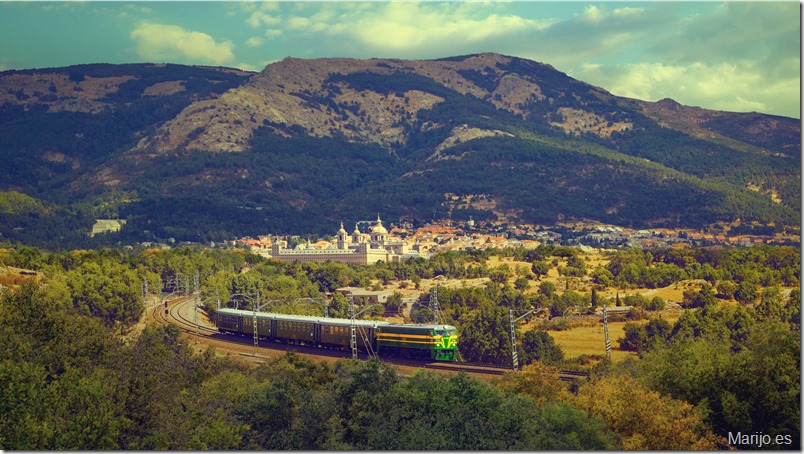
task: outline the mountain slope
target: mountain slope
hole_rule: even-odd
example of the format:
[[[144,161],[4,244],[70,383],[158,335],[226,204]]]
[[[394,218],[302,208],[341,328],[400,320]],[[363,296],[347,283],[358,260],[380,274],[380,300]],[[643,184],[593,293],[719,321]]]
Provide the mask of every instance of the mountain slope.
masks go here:
[[[0,151],[15,163],[0,175],[0,189],[13,189],[63,204],[96,203],[96,211],[128,218],[127,230],[190,239],[218,239],[227,235],[306,231],[329,233],[337,221],[363,219],[379,210],[386,219],[424,220],[448,215],[458,219],[502,218],[512,222],[552,223],[559,219],[587,218],[628,226],[699,226],[738,219],[797,226],[800,218],[800,122],[790,118],[711,111],[664,100],[654,103],[617,97],[601,89],[571,78],[545,64],[497,54],[482,54],[427,61],[329,59],[307,60],[288,58],[253,74],[215,68],[159,67],[152,65],[76,67],[21,74],[0,73],[0,91],[7,93],[0,108]],[[47,82],[60,79],[54,99],[42,94]],[[92,96],[75,96],[75,87],[83,83]],[[36,137],[34,130],[46,124],[50,137]],[[47,180],[33,176],[43,168],[49,172]]]

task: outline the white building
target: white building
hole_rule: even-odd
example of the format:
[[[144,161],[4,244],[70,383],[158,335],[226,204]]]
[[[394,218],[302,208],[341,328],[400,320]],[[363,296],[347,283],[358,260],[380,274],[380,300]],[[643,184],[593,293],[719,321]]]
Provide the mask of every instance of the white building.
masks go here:
[[[429,258],[429,254],[423,254],[417,242],[412,248],[402,241],[390,241],[387,231],[378,214],[378,219],[371,228],[369,235],[359,232],[357,224],[351,235],[347,233],[342,222],[336,236],[336,244],[332,244],[322,249],[314,248],[308,243],[299,245],[292,249],[287,247],[287,242],[283,240],[274,241],[271,250],[271,257],[277,260],[292,262],[324,262],[328,261],[339,262],[361,265],[373,264],[382,261],[388,262],[403,260],[412,257],[422,257]]]

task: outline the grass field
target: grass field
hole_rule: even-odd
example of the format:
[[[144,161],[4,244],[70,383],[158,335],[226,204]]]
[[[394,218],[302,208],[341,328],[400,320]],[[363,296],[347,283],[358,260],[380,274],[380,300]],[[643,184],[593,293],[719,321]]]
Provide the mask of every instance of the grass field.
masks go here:
[[[548,334],[555,339],[556,344],[560,346],[564,353],[566,359],[571,360],[583,355],[605,357],[605,337],[603,323],[599,320],[581,319],[567,319],[572,328],[560,331],[554,330],[547,330]],[[620,321],[609,322],[609,336],[611,343],[612,360],[616,362],[632,357],[636,357],[636,353],[619,349],[618,339],[625,337],[624,325],[628,322]],[[671,325],[675,323],[680,315],[681,311],[665,311],[658,315],[668,321]],[[539,328],[541,322],[533,322],[522,326],[522,332]],[[647,323],[648,319],[634,322],[637,323]]]

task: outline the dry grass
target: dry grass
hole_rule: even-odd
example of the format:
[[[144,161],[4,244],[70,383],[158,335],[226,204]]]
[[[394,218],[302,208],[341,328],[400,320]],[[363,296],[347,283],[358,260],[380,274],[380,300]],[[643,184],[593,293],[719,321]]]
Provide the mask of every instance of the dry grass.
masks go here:
[[[580,326],[570,330],[560,331],[550,331],[549,333],[564,352],[565,358],[569,359],[576,358],[582,355],[594,355],[605,356],[605,335],[602,322],[592,326]],[[612,352],[612,360],[616,362],[624,360],[631,357],[636,357],[636,353],[627,351],[619,350],[617,340],[625,335],[623,329],[625,322],[609,322],[609,335],[611,342]]]

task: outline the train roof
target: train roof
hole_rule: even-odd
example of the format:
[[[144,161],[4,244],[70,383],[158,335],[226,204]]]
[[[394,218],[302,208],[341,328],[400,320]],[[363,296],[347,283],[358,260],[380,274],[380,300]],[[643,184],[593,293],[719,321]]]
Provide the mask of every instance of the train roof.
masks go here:
[[[333,318],[317,316],[312,316],[284,314],[265,312],[257,312],[257,317],[263,319],[271,319],[291,321],[302,321],[334,326],[351,326],[351,320],[342,318]],[[450,325],[422,324],[405,324],[391,323],[386,321],[368,320],[355,320],[356,325],[365,327],[376,326],[395,326],[416,328],[429,329],[434,329],[457,330],[454,326]],[[250,317],[253,317],[254,311],[226,308],[216,310],[221,313]]]
[[[399,326],[419,328],[430,329],[450,329],[457,330],[457,328],[451,325],[421,324],[391,324],[394,326]]]
[[[256,312],[257,318],[291,321],[300,321],[304,322],[335,326],[351,326],[351,319],[320,317],[322,316],[312,316],[285,314],[262,312]],[[220,309],[216,312],[247,317],[253,317],[254,311],[233,309],[226,308]],[[389,325],[390,323],[386,321],[368,320],[355,320],[355,325],[365,327],[370,327],[380,325]]]

